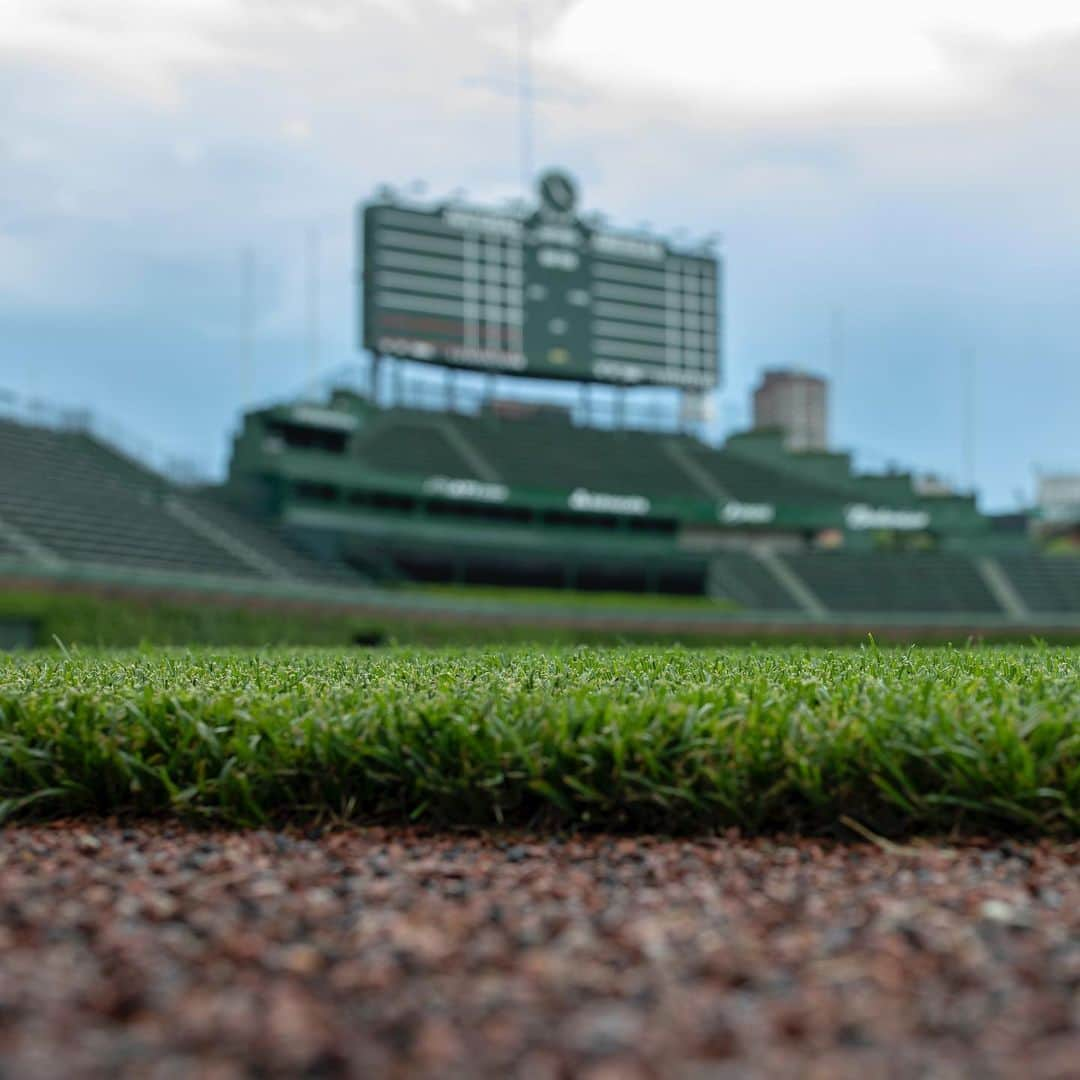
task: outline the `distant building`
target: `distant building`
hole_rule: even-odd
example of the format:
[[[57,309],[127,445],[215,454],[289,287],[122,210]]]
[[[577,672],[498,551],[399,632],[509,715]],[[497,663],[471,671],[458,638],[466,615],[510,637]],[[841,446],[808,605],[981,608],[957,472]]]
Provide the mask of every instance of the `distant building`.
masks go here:
[[[1041,474],[1038,479],[1037,503],[1042,517],[1046,523],[1073,525],[1080,523],[1080,474]]]
[[[1037,504],[1038,525],[1036,531],[1043,544],[1054,549],[1080,551],[1080,474],[1043,474],[1038,477]]]
[[[823,378],[793,371],[776,370],[765,372],[762,383],[754,392],[754,429],[778,429],[784,431],[786,448],[793,451],[819,451],[827,449],[827,383]]]
[[[924,496],[948,496],[956,494],[955,487],[948,481],[934,473],[912,476],[912,488],[918,494]]]

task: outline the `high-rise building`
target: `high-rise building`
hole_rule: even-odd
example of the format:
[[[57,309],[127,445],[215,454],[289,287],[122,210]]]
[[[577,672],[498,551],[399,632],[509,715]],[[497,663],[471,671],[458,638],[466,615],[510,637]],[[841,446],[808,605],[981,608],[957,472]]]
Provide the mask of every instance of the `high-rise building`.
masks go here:
[[[758,429],[769,428],[783,430],[787,448],[794,451],[823,450],[827,449],[827,384],[825,379],[809,374],[785,370],[773,370],[765,373],[761,383],[754,393],[754,427]]]

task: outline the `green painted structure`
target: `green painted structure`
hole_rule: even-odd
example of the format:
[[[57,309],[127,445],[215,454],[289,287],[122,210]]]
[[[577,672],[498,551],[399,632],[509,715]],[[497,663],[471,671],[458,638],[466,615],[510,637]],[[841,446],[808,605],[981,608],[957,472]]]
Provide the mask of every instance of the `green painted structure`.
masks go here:
[[[574,459],[568,449],[583,453],[619,445],[617,433],[576,429],[563,418],[540,416],[509,421],[488,415],[465,417],[381,409],[351,395],[336,395],[330,406],[286,405],[249,414],[236,445],[229,484],[217,490],[178,486],[89,432],[0,419],[0,594],[90,592],[218,606],[354,613],[376,627],[454,625],[491,636],[516,630],[675,636],[684,641],[722,636],[863,635],[941,640],[972,635],[1072,635],[1080,631],[1080,558],[1046,556],[1015,540],[1003,544],[987,518],[922,538],[932,549],[891,550],[887,531],[870,544],[865,529],[838,530],[849,546],[822,552],[810,530],[654,515],[652,495],[666,516],[672,506],[731,506],[695,497],[690,483],[677,488],[673,462],[706,488],[719,476],[746,496],[771,479],[799,511],[833,521],[815,499],[842,499],[824,480],[800,503],[801,485],[756,459],[756,471],[739,471],[746,458],[665,436],[621,432],[652,467],[640,474],[614,454]],[[489,581],[494,574],[506,582],[576,585],[582,591],[563,602],[530,598],[528,593],[400,588],[408,578]],[[703,592],[722,602],[672,600],[660,594],[621,609],[590,598],[589,589]],[[0,632],[0,648],[25,643],[27,610],[16,604]],[[553,447],[549,483],[523,483],[544,446]],[[711,470],[706,475],[679,455],[693,451]],[[924,504],[913,494],[871,507]],[[590,485],[574,487],[579,466]],[[629,486],[644,479],[647,496]]]
[[[286,404],[248,414],[235,442],[226,491],[238,505],[275,523],[301,545],[383,580],[420,580],[716,595],[749,610],[991,612],[1025,607],[999,569],[998,558],[1038,559],[1025,534],[999,533],[969,494],[920,494],[909,473],[857,474],[844,453],[789,453],[779,432],[752,432],[734,436],[718,449],[686,435],[579,427],[560,409],[519,405],[511,418],[490,407],[474,415],[379,407],[351,391],[338,391],[324,404]]]
[[[577,213],[576,185],[564,172],[550,172],[541,177],[536,208],[481,209],[450,202],[433,205],[412,204],[387,193],[358,209],[359,311],[363,346],[376,356],[387,355],[482,371],[588,382],[669,386],[700,393],[715,386],[719,377],[722,318],[722,264],[708,242],[690,248],[650,234],[615,231]]]

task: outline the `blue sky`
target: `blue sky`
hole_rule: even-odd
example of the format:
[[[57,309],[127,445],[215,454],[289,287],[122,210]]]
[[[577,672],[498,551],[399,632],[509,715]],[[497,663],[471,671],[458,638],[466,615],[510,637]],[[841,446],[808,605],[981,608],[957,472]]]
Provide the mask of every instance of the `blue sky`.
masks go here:
[[[727,374],[716,408],[721,428],[745,424],[750,390],[763,368],[795,365],[835,376],[832,440],[872,467],[892,461],[967,481],[964,433],[966,370],[974,369],[975,475],[986,508],[1006,508],[1032,493],[1034,468],[1080,471],[1080,328],[1080,143],[1074,133],[1080,94],[1080,11],[1072,0],[910,0],[906,4],[826,0],[764,0],[751,5],[704,0],[534,0],[527,4],[536,88],[534,163],[563,165],[579,177],[585,204],[622,224],[723,234],[728,270]],[[309,378],[304,264],[306,236],[320,235],[320,374],[354,363],[351,209],[379,184],[424,181],[433,197],[463,187],[475,201],[502,200],[522,193],[516,66],[520,5],[490,0],[0,0],[0,389],[95,409],[169,453],[219,471],[241,405],[296,394]],[[244,251],[255,254],[256,341],[253,366],[244,363]],[[829,343],[836,311],[843,329],[840,359]]]

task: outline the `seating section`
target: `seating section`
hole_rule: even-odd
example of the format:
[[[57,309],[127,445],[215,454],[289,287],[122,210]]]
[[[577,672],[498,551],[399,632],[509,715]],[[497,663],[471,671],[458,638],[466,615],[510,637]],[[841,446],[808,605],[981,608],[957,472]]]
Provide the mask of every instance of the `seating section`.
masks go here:
[[[338,551],[336,544],[301,546],[304,539],[229,507],[218,492],[181,489],[88,435],[0,420],[0,559],[25,558],[21,545],[4,532],[5,525],[50,553],[73,564],[155,569],[196,576],[356,587],[372,581],[340,558],[317,553]],[[699,472],[704,469],[729,495],[746,502],[838,498],[839,492],[786,476],[770,468],[682,440],[700,470],[666,452],[663,439],[640,432],[608,432],[579,428],[557,415],[509,422],[492,417],[433,416],[397,410],[376,417],[354,451],[378,471],[491,479],[492,473],[513,487],[568,491],[578,486],[601,492],[703,499]],[[525,572],[558,583],[569,580],[565,560],[575,563],[578,588],[657,588],[675,592],[707,590],[750,611],[798,612],[801,605],[767,564],[747,551],[722,550],[690,559],[677,551],[673,524],[661,522],[674,555],[667,561],[643,554],[657,546],[631,550],[633,531],[610,532],[622,547],[570,554],[507,544],[503,551],[462,552],[454,543],[428,544],[424,566],[405,566],[403,549],[382,553],[393,572],[423,577],[424,567],[439,558],[467,580],[514,583]],[[934,552],[806,552],[778,556],[832,614],[1005,614],[970,555]],[[1080,614],[1080,559],[1009,553],[996,559],[1033,615]],[[350,561],[381,577],[380,567],[346,551]],[[380,556],[379,547],[364,541],[365,555]],[[503,530],[517,523],[500,520]]]
[[[365,579],[342,560],[312,557],[300,548],[273,523],[254,520],[232,509],[211,492],[198,495],[184,495],[181,500],[184,506],[195,512],[200,518],[226,533],[290,578],[315,583],[340,584],[354,587],[366,583]]]
[[[1029,609],[1038,613],[1080,613],[1080,558],[1065,556],[1007,555],[996,559]]]
[[[711,594],[719,598],[731,599],[748,610],[769,611],[798,611],[798,604],[763,563],[750,554],[735,552],[725,552],[710,558],[709,566],[708,587]]]
[[[242,520],[228,510],[180,492],[163,479],[89,436],[0,421],[0,517],[50,553],[73,563],[141,568],[232,578],[293,578],[310,581],[343,579],[337,568],[327,568],[291,549],[274,533]],[[249,555],[256,548],[265,564]],[[269,563],[285,573],[269,573]],[[198,522],[214,517],[209,527]],[[353,574],[352,584],[364,580]],[[170,509],[180,503],[180,513]]]
[[[481,479],[468,461],[447,435],[442,425],[446,422],[436,417],[396,413],[389,413],[379,418],[359,442],[356,453],[371,467],[382,472],[420,475],[445,474],[463,478]]]
[[[640,432],[610,432],[578,427],[558,419],[528,422],[514,421],[507,423],[490,418],[475,420],[454,418],[460,430],[511,486],[538,489],[572,490],[579,487],[595,491],[700,500],[708,496],[683,468],[664,453],[656,437]]]
[[[505,421],[492,417],[438,416],[401,412],[383,414],[357,446],[357,453],[366,463],[381,471],[429,475],[438,472],[469,478],[483,479],[444,431],[450,425],[503,482],[511,486],[540,490],[572,490],[579,487],[606,493],[681,497],[700,500],[709,496],[688,472],[664,452],[655,436],[639,432],[614,432],[576,427],[560,417]]]
[[[811,480],[791,475],[728,452],[714,450],[692,439],[677,439],[682,452],[700,468],[687,467],[665,450],[663,439],[646,432],[600,430],[574,426],[569,419],[551,416],[504,421],[492,416],[433,415],[404,410],[392,410],[379,415],[357,445],[356,454],[378,471],[426,475],[445,473],[468,478],[483,479],[445,430],[451,425],[503,482],[515,488],[565,491],[580,487],[599,492],[704,500],[713,498],[714,488],[701,482],[700,471],[704,471],[725,494],[741,501],[801,503],[846,500],[850,495]]]
[[[962,555],[927,553],[818,553],[783,555],[784,559],[830,611],[845,613],[895,612],[900,613],[1000,613],[1001,609],[970,558]]]
[[[841,496],[837,491],[815,483],[811,480],[793,476],[723,451],[715,451],[701,445],[687,442],[687,451],[698,465],[710,475],[719,487],[731,497],[744,502],[783,502],[795,505],[811,503],[819,505],[823,502],[836,502]]]

